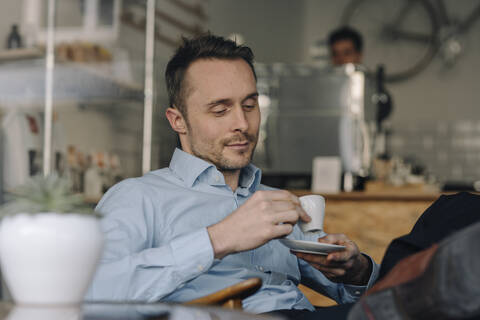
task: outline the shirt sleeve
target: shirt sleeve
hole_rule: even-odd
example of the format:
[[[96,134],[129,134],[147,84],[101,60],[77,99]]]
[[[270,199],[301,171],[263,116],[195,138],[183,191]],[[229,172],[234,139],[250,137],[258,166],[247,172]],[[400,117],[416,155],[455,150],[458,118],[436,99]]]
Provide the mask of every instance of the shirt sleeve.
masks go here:
[[[359,286],[333,282],[326,277],[323,273],[316,269],[307,262],[300,259],[298,261],[301,274],[301,283],[316,291],[324,294],[331,298],[340,304],[353,302],[357,301],[364,292],[373,286],[379,275],[379,267],[371,257],[362,253],[365,256],[369,259],[372,266],[372,269],[368,283],[364,286]],[[312,241],[316,241],[320,237],[327,235],[327,234],[323,232],[308,236],[305,236],[299,229],[295,232],[295,236],[299,239]]]
[[[136,185],[127,182],[114,187],[106,194],[97,207],[97,211],[104,215],[101,224],[104,235],[104,251],[92,283],[86,296],[86,300],[95,301],[157,301],[209,269],[213,262],[213,250],[208,233],[206,228],[201,228],[190,233],[177,236],[173,240],[158,247],[153,247],[153,230],[155,218],[152,204]]]

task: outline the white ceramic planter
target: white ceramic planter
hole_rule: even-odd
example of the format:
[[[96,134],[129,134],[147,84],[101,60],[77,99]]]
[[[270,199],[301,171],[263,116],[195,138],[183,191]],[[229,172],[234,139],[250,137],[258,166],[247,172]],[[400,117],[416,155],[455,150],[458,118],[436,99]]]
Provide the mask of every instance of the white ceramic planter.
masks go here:
[[[3,276],[15,302],[21,304],[50,305],[79,304],[83,299],[92,278],[103,247],[103,238],[100,228],[98,219],[93,216],[73,214],[38,213],[33,215],[29,214],[19,214],[3,219],[0,226],[0,260]]]

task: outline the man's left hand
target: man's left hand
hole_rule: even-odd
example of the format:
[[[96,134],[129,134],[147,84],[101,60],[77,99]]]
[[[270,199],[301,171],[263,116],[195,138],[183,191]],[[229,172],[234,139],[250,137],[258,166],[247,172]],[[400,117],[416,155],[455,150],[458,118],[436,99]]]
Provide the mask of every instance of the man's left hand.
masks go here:
[[[361,254],[356,244],[344,234],[330,234],[322,238],[318,238],[318,242],[332,244],[342,245],[346,247],[343,251],[329,253],[327,256],[307,253],[293,252],[297,257],[306,261],[315,268],[322,272],[327,278],[334,282],[356,285],[366,285],[370,277],[372,266],[368,258]]]

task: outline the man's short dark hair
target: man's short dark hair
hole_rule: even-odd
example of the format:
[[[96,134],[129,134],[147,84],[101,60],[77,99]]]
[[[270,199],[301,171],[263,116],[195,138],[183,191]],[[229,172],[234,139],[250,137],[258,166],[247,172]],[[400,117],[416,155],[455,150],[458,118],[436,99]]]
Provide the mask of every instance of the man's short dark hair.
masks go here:
[[[338,41],[345,40],[351,40],[354,45],[356,51],[360,53],[362,52],[363,46],[363,40],[361,34],[356,30],[350,27],[346,26],[344,26],[331,32],[328,37],[328,41],[329,47],[332,47],[334,43]]]
[[[233,41],[217,36],[207,34],[191,39],[183,38],[183,44],[177,50],[168,63],[166,68],[165,75],[170,107],[176,107],[186,117],[186,110],[185,101],[186,91],[184,79],[186,70],[195,61],[201,59],[224,59],[228,60],[241,59],[248,63],[256,80],[256,74],[253,64],[254,56],[252,51],[249,47],[237,44]]]

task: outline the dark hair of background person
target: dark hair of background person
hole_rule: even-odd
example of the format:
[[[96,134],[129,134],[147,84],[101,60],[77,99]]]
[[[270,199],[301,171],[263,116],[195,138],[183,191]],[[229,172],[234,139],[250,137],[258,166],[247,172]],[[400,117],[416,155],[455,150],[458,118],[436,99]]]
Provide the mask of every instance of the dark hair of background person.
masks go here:
[[[334,30],[329,34],[328,39],[328,43],[329,47],[333,47],[331,46],[338,41],[345,40],[351,40],[357,52],[362,52],[363,46],[363,39],[360,33],[351,27],[345,26]]]
[[[224,59],[228,60],[241,59],[248,63],[256,80],[256,74],[253,64],[254,56],[252,51],[249,47],[242,45],[238,45],[233,41],[208,33],[192,39],[182,38],[183,42],[168,63],[165,73],[166,84],[169,98],[170,107],[174,107],[178,109],[185,118],[187,116],[186,107],[184,101],[187,89],[184,81],[185,73],[189,66],[195,61],[201,59]]]

